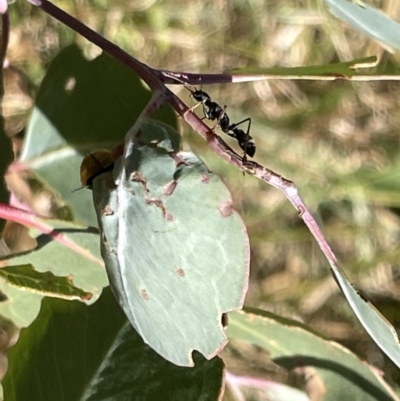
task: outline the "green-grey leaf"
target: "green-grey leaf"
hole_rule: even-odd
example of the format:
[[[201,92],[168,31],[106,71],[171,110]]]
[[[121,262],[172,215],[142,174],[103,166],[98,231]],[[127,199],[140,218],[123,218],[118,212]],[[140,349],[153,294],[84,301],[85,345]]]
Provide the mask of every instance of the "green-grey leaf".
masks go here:
[[[400,24],[396,22],[380,11],[361,2],[351,2],[343,0],[325,0],[325,3],[328,5],[330,12],[353,27],[366,35],[395,49],[400,50]]]
[[[388,357],[400,368],[400,348],[399,339],[394,328],[380,313],[370,302],[365,299],[356,291],[351,283],[339,269],[331,267],[331,268],[337,283],[343,292],[353,311],[356,315],[365,329],[371,337]]]
[[[88,256],[82,255],[45,235],[40,235],[37,239],[39,246],[32,251],[5,259],[6,264],[11,267],[17,265],[32,264],[38,272],[51,272],[57,276],[72,276],[76,287],[93,294],[91,303],[95,302],[100,295],[104,287],[108,285],[108,281],[104,267],[101,262],[98,234],[84,227],[71,223],[63,222],[63,230],[60,222],[47,220],[48,224],[52,224],[68,239],[79,245],[83,250],[87,252]],[[33,293],[9,285],[2,281],[0,289],[8,299],[0,304],[0,315],[12,320],[18,327],[25,327],[32,323],[38,313],[43,295]]]
[[[356,401],[399,401],[398,397],[394,393],[376,372],[347,349],[312,332],[303,324],[276,316],[267,312],[248,308],[244,311],[229,313],[229,325],[227,331],[229,338],[244,341],[261,347],[268,351],[272,360],[276,363],[288,369],[297,369],[306,374],[306,386],[314,391],[314,398],[326,401],[351,400]]]
[[[116,188],[111,173],[100,175],[93,181],[93,196],[100,227],[102,251],[111,285],[130,322],[149,345],[169,361],[184,366],[192,366],[192,351],[197,350],[207,358],[214,356],[227,342],[221,322],[221,314],[241,307],[247,287],[249,260],[249,247],[247,234],[242,220],[232,208],[232,200],[226,187],[194,154],[185,152],[176,153],[155,144],[151,146],[137,146],[126,162],[126,171],[120,158],[113,170],[119,183]],[[152,131],[166,128],[160,123],[144,122],[141,129],[151,135]]]

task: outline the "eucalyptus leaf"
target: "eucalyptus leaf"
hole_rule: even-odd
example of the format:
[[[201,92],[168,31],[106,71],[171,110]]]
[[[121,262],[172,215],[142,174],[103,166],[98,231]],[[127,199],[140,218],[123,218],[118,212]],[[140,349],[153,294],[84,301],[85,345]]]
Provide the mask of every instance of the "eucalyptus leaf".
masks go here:
[[[27,264],[25,265],[18,265],[10,267],[3,267],[0,271],[0,277],[6,281],[9,284],[22,289],[42,294],[42,295],[53,296],[66,299],[78,299],[87,300],[91,298],[92,294],[81,290],[73,285],[73,282],[70,276],[59,277],[50,272],[45,272],[41,273],[36,271],[32,265]]]
[[[98,233],[76,224],[54,220],[44,220],[60,232],[68,240],[80,247],[82,254],[72,249],[46,235],[41,235],[37,238],[38,246],[34,250],[3,259],[3,264],[7,265],[11,270],[13,266],[32,264],[38,273],[52,272],[55,276],[72,276],[75,286],[94,295],[89,302],[93,303],[98,299],[104,287],[108,285],[108,279],[101,259],[98,242],[99,238]],[[12,320],[18,327],[27,327],[37,316],[44,293],[27,291],[23,288],[18,288],[3,281],[1,285],[1,290],[6,297],[6,301],[0,302],[0,315]]]
[[[400,366],[400,345],[398,336],[395,329],[375,307],[375,306],[362,296],[360,294],[339,268],[335,267],[331,269],[335,279],[341,289],[354,312],[364,328],[379,347],[399,368]]]
[[[89,382],[101,364],[110,347],[113,343],[116,335],[126,320],[119,306],[115,301],[111,291],[107,287],[96,304],[89,306],[81,302],[64,300],[52,298],[44,298],[38,318],[27,328],[21,330],[19,341],[8,351],[9,366],[8,371],[2,383],[4,389],[5,401],[52,401],[56,400],[69,401],[76,401],[80,398]]]
[[[5,397],[7,401],[37,401],[130,400],[154,401],[163,400],[197,400],[212,401],[217,400],[222,390],[223,362],[218,358],[208,361],[199,355],[195,356],[196,366],[192,368],[180,368],[166,361],[145,344],[131,326],[125,324],[126,320],[111,291],[107,287],[96,304],[88,306],[80,302],[46,298],[37,320],[28,328],[21,330],[19,342],[8,352],[9,362],[9,369],[3,381]]]
[[[193,368],[179,367],[167,361],[146,345],[132,326],[128,323],[120,331],[98,370],[87,387],[80,401],[116,401],[133,400],[154,401],[192,400],[213,401],[217,400],[222,392],[223,386],[223,362],[218,356],[209,361],[198,354],[194,355],[195,364]]]
[[[244,341],[261,347],[269,352],[272,361],[287,369],[294,370],[303,375],[306,390],[311,399],[322,399],[326,401],[351,400],[358,401],[398,401],[399,399],[375,370],[344,347],[325,338],[312,331],[304,325],[298,322],[280,317],[268,312],[246,307],[245,311],[233,312],[229,314],[229,325],[227,331],[229,338]]]
[[[233,209],[230,195],[224,184],[193,153],[177,151],[174,138],[178,137],[177,132],[161,123],[147,120],[140,125],[140,141],[126,160],[118,159],[113,173],[102,174],[93,180],[93,196],[101,233],[101,248],[112,288],[131,323],[146,342],[167,360],[182,366],[193,366],[192,353],[195,349],[209,359],[219,352],[227,342],[221,320],[224,312],[241,308],[247,288],[249,269],[249,242],[243,221]],[[169,132],[170,140],[161,139]],[[148,141],[150,146],[143,144],[144,138]]]
[[[360,1],[352,2],[344,0],[325,0],[325,2],[328,6],[331,13],[366,35],[388,46],[388,47],[400,50],[400,24],[396,22],[380,11]]]

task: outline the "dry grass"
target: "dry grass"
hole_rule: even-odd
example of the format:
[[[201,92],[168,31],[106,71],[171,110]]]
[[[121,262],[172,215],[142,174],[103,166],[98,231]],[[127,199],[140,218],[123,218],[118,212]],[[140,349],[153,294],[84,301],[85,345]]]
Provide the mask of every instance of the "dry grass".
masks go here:
[[[233,121],[249,116],[253,119],[252,134],[257,144],[257,161],[295,182],[307,204],[318,218],[329,241],[351,278],[395,325],[399,327],[400,274],[399,251],[400,228],[399,131],[400,82],[379,82],[371,83],[274,81],[204,88],[221,104],[227,104]],[[289,66],[322,64],[374,55],[380,56],[383,66],[398,68],[399,56],[387,53],[377,44],[338,21],[326,12],[322,0],[286,1],[189,1],[153,0],[131,1],[83,0],[63,1],[58,4],[151,66],[179,71],[218,72],[235,67],[280,65]],[[202,157],[212,169],[223,177],[232,191],[236,206],[246,220],[252,243],[252,275],[247,304],[266,308],[282,315],[299,319],[349,347],[363,358],[385,371],[388,381],[399,380],[399,373],[379,351],[360,327],[330,276],[326,262],[293,208],[276,190],[240,173],[218,159],[207,149],[201,138],[184,127],[185,144]],[[87,54],[95,54],[92,46],[23,1],[11,5],[13,23],[9,55],[10,62],[19,67],[38,85],[43,75],[46,65],[61,47],[75,39],[83,45]],[[400,1],[367,1],[383,9],[394,19],[400,20]],[[181,97],[190,102],[187,91],[181,90]]]

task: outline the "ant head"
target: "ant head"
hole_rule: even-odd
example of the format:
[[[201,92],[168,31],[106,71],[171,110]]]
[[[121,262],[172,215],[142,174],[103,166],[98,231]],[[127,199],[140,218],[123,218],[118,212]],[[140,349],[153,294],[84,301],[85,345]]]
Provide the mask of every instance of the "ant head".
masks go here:
[[[185,83],[184,86],[188,91],[192,93],[192,94],[197,92],[201,92],[202,86],[202,84],[199,91],[195,86],[193,86],[194,90],[189,87],[189,84]]]
[[[191,97],[192,97],[197,101],[203,103],[207,101],[210,101],[211,99],[210,97],[206,92],[202,91],[202,84],[199,91],[196,87],[192,87],[194,88],[194,90],[190,89],[186,84],[185,87],[185,88],[191,92],[190,98]]]

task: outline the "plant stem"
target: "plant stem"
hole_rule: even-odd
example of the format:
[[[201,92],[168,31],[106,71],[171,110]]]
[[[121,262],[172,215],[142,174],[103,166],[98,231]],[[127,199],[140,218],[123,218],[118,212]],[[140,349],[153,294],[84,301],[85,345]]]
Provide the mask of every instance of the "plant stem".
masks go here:
[[[60,230],[56,229],[49,224],[45,222],[45,219],[27,211],[4,204],[0,204],[0,219],[9,220],[19,223],[27,227],[38,230],[40,232],[48,235],[52,238],[75,252],[96,263],[104,267],[104,262],[100,259],[96,257],[73,241]],[[86,228],[76,228],[75,231],[83,230]]]

